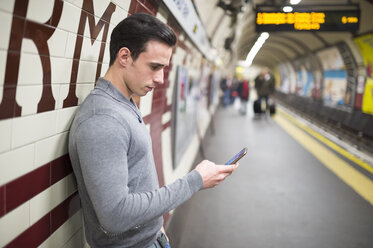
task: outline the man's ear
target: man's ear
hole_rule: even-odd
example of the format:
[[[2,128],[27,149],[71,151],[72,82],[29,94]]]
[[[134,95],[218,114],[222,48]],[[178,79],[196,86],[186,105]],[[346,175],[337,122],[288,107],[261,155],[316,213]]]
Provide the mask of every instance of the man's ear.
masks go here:
[[[126,67],[128,64],[131,57],[131,53],[129,49],[127,47],[123,47],[118,51],[117,56],[117,58],[118,62],[121,66]]]

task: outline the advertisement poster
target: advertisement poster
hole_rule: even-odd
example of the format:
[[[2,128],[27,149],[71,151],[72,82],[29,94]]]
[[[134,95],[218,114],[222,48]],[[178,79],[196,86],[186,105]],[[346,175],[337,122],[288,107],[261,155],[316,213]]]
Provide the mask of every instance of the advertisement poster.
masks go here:
[[[296,78],[294,70],[291,64],[287,62],[288,63],[283,63],[279,65],[277,69],[278,69],[280,80],[280,86],[279,90],[284,93],[287,94],[291,93],[295,93],[296,87]]]
[[[175,104],[174,104],[172,113],[173,115],[173,145],[174,150],[173,155],[173,161],[174,169],[178,163],[179,164],[182,155],[188,147],[193,137],[193,135],[196,131],[196,121],[197,105],[199,97],[198,94],[198,83],[196,80],[189,78],[188,74],[188,70],[182,66],[178,66],[177,70],[176,79],[176,84],[174,90]]]
[[[344,106],[346,102],[349,102],[349,98],[348,100],[346,94],[347,85],[346,72],[344,68],[344,63],[339,51],[336,47],[328,48],[317,53],[317,56],[321,62],[323,67],[324,73],[324,82],[322,94],[323,101],[325,105],[332,107],[340,107]]]
[[[359,49],[362,56],[364,60],[364,62],[366,69],[366,74],[367,76],[364,89],[362,107],[362,112],[373,115],[373,74],[372,76],[373,68],[373,34],[368,34],[357,38],[354,40]]]
[[[304,58],[295,62],[294,65],[297,70],[297,79],[296,94],[303,97],[307,97],[311,98],[314,86],[313,80],[313,76],[311,72],[310,64],[310,60],[308,58]]]

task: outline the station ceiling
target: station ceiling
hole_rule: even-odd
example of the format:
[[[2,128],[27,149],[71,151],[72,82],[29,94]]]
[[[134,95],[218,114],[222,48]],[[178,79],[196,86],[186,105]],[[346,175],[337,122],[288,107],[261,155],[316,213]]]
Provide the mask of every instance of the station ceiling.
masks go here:
[[[281,6],[290,4],[288,0],[210,0],[194,0],[193,2],[205,27],[212,44],[225,59],[225,64],[229,64],[234,67],[239,60],[245,60],[248,53],[260,35],[255,28],[256,6],[261,5],[277,5]],[[342,41],[351,42],[352,38],[357,35],[373,31],[373,4],[371,0],[302,0],[298,5],[318,5],[321,7],[327,5],[350,5],[359,4],[361,12],[360,15],[360,22],[358,31],[354,33],[343,31],[337,32],[333,31],[271,32],[268,38],[253,60],[253,65],[272,67],[281,62],[289,61],[338,43]]]

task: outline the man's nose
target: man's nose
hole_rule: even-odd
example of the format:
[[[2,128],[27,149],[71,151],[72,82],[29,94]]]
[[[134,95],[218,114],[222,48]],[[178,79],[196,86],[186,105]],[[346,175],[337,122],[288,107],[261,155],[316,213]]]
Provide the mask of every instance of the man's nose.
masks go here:
[[[164,83],[163,79],[164,81],[164,70],[162,69],[158,71],[154,74],[153,81],[158,84],[162,84]]]

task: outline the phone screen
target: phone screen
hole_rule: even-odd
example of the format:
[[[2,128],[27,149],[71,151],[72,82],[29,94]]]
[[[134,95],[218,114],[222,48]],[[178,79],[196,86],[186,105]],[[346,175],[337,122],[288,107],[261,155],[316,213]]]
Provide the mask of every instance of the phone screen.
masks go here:
[[[244,148],[232,158],[224,165],[229,165],[234,164],[238,161],[245,155],[246,155],[248,148],[244,147],[246,148]]]

